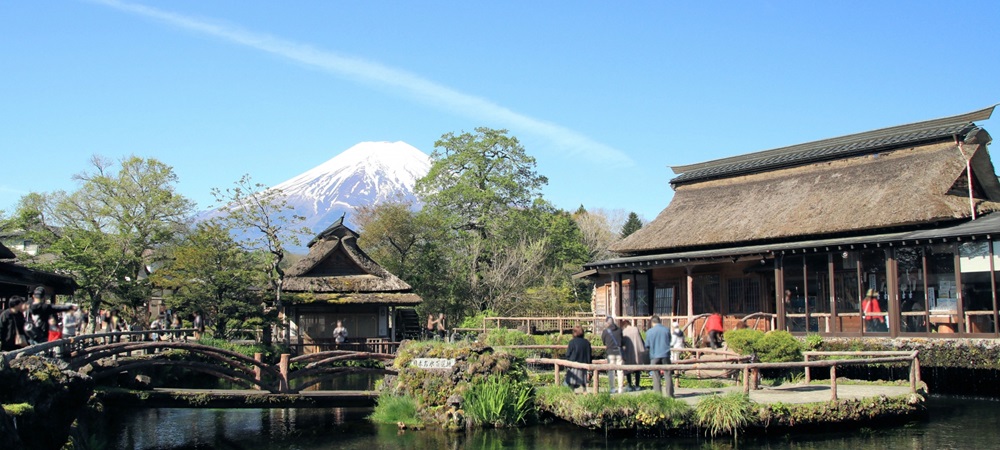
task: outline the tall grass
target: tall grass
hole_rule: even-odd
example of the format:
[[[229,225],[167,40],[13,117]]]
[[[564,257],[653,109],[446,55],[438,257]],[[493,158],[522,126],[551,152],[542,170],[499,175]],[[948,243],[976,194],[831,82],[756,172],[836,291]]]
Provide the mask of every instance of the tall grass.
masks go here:
[[[695,423],[700,427],[706,430],[706,434],[713,436],[724,434],[731,434],[736,435],[752,420],[753,408],[750,399],[741,393],[733,393],[724,395],[714,395],[703,398],[695,408]]]
[[[369,418],[377,423],[392,424],[403,423],[407,425],[419,425],[423,422],[417,417],[417,405],[415,399],[409,396],[404,396],[384,394],[378,398],[376,406],[373,412]]]
[[[476,425],[498,427],[496,428],[515,426],[526,423],[533,409],[533,389],[529,384],[521,382],[514,383],[497,376],[491,376],[473,383],[465,394],[465,402],[464,409],[469,420]]]

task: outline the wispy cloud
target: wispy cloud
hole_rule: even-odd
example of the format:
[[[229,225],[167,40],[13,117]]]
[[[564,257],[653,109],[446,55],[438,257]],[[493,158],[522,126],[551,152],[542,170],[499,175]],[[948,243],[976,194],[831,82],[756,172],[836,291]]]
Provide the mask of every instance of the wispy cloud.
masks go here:
[[[264,34],[251,32],[234,26],[191,17],[143,5],[110,0],[92,0],[98,3],[123,11],[154,19],[170,25],[208,35],[312,66],[363,83],[394,88],[430,106],[442,108],[473,118],[495,121],[512,130],[534,134],[548,140],[562,153],[581,156],[591,161],[618,166],[631,166],[635,163],[620,150],[594,140],[578,132],[562,126],[518,113],[484,98],[463,93],[421,77],[415,74],[362,59],[340,55],[333,52]]]

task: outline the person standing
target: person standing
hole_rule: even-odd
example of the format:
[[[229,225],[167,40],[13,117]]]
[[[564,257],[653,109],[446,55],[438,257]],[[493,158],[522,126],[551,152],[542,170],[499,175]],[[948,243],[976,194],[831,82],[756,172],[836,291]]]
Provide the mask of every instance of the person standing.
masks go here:
[[[75,337],[78,333],[81,322],[81,312],[78,310],[69,312],[63,314],[62,332],[63,338]]]
[[[47,341],[49,329],[49,318],[60,312],[76,310],[76,306],[71,304],[67,305],[57,305],[51,304],[46,301],[48,297],[44,287],[40,286],[35,288],[32,295],[33,301],[28,310],[28,314],[27,321],[25,325],[25,334],[32,345]]]
[[[670,344],[671,340],[670,331],[661,324],[661,318],[655,315],[651,317],[652,327],[646,332],[646,344],[649,352],[650,364],[656,365],[663,364],[670,364],[671,360],[670,353]],[[662,393],[664,396],[673,397],[673,390],[672,371],[667,369],[665,383],[661,383],[661,376],[659,370],[655,370],[650,373],[653,379],[653,390]]]
[[[435,319],[433,314],[429,314],[428,317],[426,327],[426,338],[431,340],[434,336],[437,322]]]
[[[13,296],[10,300],[9,307],[0,314],[0,351],[12,351],[25,346],[28,342],[24,332],[24,311],[27,310],[28,304],[25,298],[18,296]]]
[[[718,349],[722,344],[722,334],[724,333],[723,320],[722,316],[717,312],[713,312],[707,319],[706,327],[708,331],[709,342],[712,349]]]
[[[685,337],[683,332],[678,322],[673,320],[671,330],[670,347],[673,349],[681,349],[685,348]]]
[[[622,331],[615,323],[614,317],[606,316],[606,327],[602,334],[602,341],[606,349],[608,364],[621,366],[623,364],[622,351],[622,342],[623,338]],[[611,393],[621,392],[624,386],[623,370],[608,371],[609,385]],[[617,390],[614,388],[617,384]]]
[[[333,331],[335,342],[338,347],[344,343],[348,335],[348,330],[343,325],[341,320],[336,321],[336,327]]]
[[[881,315],[882,311],[879,304],[877,291],[873,289],[868,289],[865,297],[861,303],[863,316],[865,323],[865,332],[875,332],[884,331],[885,318]]]
[[[622,343],[624,348],[622,349],[624,362],[627,365],[637,365],[646,364],[648,356],[647,350],[639,329],[630,321],[623,320],[621,322],[623,338]],[[641,371],[627,371],[625,374],[626,383],[630,391],[640,389]]]
[[[194,335],[195,341],[200,340],[204,332],[205,327],[204,320],[200,311],[195,313],[193,320]]]
[[[445,322],[446,317],[444,313],[440,313],[436,322],[437,330],[438,334],[443,341],[447,334]]]
[[[568,344],[565,359],[569,361],[585,364],[592,364],[592,347],[589,341],[584,338],[584,331],[582,327],[578,325],[573,328],[572,333],[573,337]],[[581,388],[585,391],[587,386],[587,370],[580,368],[567,368],[563,384],[571,388],[575,391]]]

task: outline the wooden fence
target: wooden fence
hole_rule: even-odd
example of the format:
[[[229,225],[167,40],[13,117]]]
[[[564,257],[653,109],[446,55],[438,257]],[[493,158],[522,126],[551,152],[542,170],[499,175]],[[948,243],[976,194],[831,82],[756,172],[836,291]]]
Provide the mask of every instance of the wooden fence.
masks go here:
[[[806,352],[804,361],[798,362],[772,363],[749,362],[736,358],[726,361],[704,362],[697,358],[690,360],[682,360],[671,364],[615,365],[600,361],[590,364],[578,363],[559,359],[545,358],[531,358],[527,360],[530,364],[549,365],[554,366],[555,384],[560,385],[560,367],[583,369],[593,373],[592,392],[598,393],[600,372],[621,371],[676,371],[683,372],[697,370],[741,371],[743,392],[748,395],[751,389],[755,387],[761,369],[792,369],[801,368],[805,370],[805,382],[811,381],[811,369],[824,367],[830,370],[831,401],[838,399],[836,370],[839,366],[870,365],[897,363],[909,363],[909,380],[911,392],[915,393],[920,383],[920,370],[918,352],[892,351],[873,351],[871,352]],[[822,357],[846,357],[854,357],[849,359],[815,359]]]

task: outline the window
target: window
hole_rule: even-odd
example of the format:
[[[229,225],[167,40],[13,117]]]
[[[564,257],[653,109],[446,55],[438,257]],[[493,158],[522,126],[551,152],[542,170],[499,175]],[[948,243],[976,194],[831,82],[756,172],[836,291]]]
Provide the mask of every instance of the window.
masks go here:
[[[748,314],[762,311],[760,294],[761,290],[760,285],[760,281],[758,277],[749,277],[747,278],[733,278],[728,280],[727,301],[728,313],[737,313]]]
[[[653,314],[661,316],[668,316],[673,315],[674,308],[675,294],[676,290],[674,286],[668,286],[666,287],[656,287],[654,290]]]
[[[720,312],[720,276],[716,274],[710,275],[695,275],[693,278],[693,297],[694,309],[693,314],[699,314],[715,312]]]

